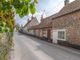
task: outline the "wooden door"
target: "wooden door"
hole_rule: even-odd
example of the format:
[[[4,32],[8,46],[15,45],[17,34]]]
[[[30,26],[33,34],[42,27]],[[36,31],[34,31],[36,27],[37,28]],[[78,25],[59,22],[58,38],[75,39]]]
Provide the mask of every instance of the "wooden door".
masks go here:
[[[50,42],[51,39],[51,30],[47,30],[47,37]]]

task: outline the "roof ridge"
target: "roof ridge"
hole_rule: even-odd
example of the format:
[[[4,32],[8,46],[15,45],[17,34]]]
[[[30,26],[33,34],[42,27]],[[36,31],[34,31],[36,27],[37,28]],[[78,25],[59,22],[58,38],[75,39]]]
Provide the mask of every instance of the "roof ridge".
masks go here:
[[[52,19],[59,17],[63,15],[68,14],[75,11],[80,9],[80,0],[75,0],[77,1],[74,1],[67,5],[63,7],[61,11],[57,14],[54,15]]]

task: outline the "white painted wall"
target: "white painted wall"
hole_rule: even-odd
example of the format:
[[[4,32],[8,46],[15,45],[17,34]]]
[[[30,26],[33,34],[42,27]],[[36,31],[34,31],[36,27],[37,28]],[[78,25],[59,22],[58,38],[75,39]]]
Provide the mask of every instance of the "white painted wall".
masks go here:
[[[58,40],[66,41],[66,29],[56,29],[58,30],[53,30],[52,34],[53,38],[53,43],[57,43]],[[58,31],[65,31],[65,39],[59,39],[58,36]]]
[[[53,43],[57,43],[58,37],[58,32],[55,30],[53,30]]]

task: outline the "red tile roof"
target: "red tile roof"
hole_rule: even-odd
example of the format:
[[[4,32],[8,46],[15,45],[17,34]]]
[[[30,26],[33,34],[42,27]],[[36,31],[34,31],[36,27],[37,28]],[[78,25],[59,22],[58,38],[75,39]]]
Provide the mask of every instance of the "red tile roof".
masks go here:
[[[47,28],[51,28],[52,26],[52,19],[51,21],[52,17],[51,15],[50,17],[44,18],[40,24],[35,26],[30,27],[29,29],[38,29]]]
[[[23,26],[25,27],[32,21],[30,20]]]
[[[43,20],[40,24],[35,26],[31,27],[31,29],[35,29],[39,28],[37,29],[46,28],[52,27],[52,19],[56,18],[63,15],[73,12],[80,9],[80,0],[77,0],[73,2],[63,7],[63,8],[60,12],[56,14],[51,16],[44,19]]]

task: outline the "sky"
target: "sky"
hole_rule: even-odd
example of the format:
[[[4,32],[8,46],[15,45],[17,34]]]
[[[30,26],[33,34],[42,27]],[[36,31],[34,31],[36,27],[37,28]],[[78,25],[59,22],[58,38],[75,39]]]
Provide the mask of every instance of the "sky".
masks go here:
[[[44,19],[45,18],[54,14],[58,12],[63,8],[64,4],[64,0],[38,0],[38,4],[36,4],[36,13],[34,15],[40,23],[40,18],[43,13],[43,15]],[[28,18],[32,17],[31,16],[31,14],[27,15],[29,16],[25,16],[22,18],[21,19],[17,13],[16,16],[14,18],[16,21],[16,23],[24,26],[27,22]],[[75,0],[70,0],[70,2],[71,2]]]

